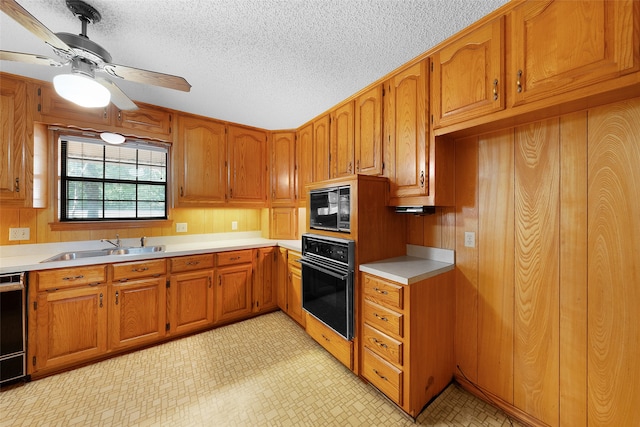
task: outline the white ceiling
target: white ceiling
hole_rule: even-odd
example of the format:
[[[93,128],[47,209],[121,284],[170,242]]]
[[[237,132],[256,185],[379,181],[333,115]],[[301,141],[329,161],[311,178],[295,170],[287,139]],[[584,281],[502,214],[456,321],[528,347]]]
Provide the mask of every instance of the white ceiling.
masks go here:
[[[191,92],[187,93],[124,81],[117,83],[132,99],[201,115],[272,130],[296,128],[504,4],[508,0],[87,0],[102,14],[102,21],[88,27],[88,37],[110,52],[114,63],[185,77],[192,86]],[[65,0],[17,0],[21,5],[53,32],[81,33],[80,23],[66,7]],[[43,42],[4,14],[0,12],[0,49],[57,57]],[[62,69],[0,61],[0,70],[48,81]],[[69,65],[61,71],[68,72]]]

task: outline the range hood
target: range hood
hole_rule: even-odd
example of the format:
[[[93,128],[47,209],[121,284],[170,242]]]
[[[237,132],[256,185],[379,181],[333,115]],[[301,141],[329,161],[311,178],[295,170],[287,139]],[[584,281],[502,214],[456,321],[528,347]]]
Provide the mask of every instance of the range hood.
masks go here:
[[[435,206],[398,206],[394,208],[396,213],[402,213],[420,215],[428,215],[435,214]]]

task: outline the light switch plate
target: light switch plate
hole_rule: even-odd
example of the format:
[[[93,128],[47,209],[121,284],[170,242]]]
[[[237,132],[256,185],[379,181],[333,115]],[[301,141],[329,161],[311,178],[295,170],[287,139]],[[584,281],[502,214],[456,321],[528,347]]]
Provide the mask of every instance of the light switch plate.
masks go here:
[[[475,246],[475,232],[465,232],[464,235],[464,246],[467,247],[474,248]]]
[[[231,229],[233,230],[237,230],[238,228],[238,222],[236,221],[232,221],[231,224]]]

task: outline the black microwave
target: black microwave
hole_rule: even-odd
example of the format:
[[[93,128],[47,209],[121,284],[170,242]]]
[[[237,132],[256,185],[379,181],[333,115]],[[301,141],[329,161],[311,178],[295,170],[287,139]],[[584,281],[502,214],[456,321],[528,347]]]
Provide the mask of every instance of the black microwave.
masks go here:
[[[309,220],[310,228],[322,230],[342,232],[350,232],[350,215],[351,211],[350,200],[350,185],[340,186],[311,190],[309,194],[310,203]]]

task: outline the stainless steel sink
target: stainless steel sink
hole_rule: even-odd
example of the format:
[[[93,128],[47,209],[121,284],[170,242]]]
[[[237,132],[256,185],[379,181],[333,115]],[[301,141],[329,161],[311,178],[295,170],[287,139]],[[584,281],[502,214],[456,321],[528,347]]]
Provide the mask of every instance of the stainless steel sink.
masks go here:
[[[155,246],[135,247],[131,247],[109,248],[100,250],[96,250],[74,251],[61,253],[40,262],[42,263],[49,262],[74,260],[78,259],[114,255],[133,255],[150,253],[163,252],[165,251],[165,245],[157,245]]]

